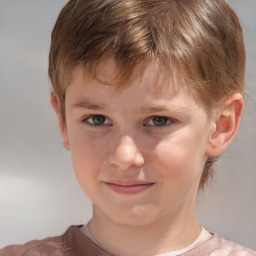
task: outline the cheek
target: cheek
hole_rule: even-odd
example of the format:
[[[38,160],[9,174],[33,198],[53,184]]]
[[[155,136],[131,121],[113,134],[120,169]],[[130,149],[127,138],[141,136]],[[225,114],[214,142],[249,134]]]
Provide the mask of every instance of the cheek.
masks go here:
[[[182,140],[178,138],[171,138],[167,140],[160,142],[154,147],[152,157],[153,157],[152,161],[154,165],[165,179],[169,179],[174,180],[178,183],[185,183],[189,180],[194,178],[200,174],[202,170],[204,162],[203,161],[203,155],[200,149],[200,145],[196,145],[195,140],[189,136],[184,136]]]
[[[69,131],[69,136],[71,151],[74,158],[78,161],[78,160],[84,162],[92,162],[95,158],[99,158],[102,156],[106,143],[104,137],[98,134],[92,134],[85,131],[79,127],[70,127]]]
[[[96,139],[92,136],[88,135],[81,131],[74,131],[69,135],[70,141],[71,150],[73,166],[77,179],[81,186],[83,182],[87,183],[88,181],[91,182],[97,177],[98,172],[101,168],[101,166],[106,158],[106,154],[105,149],[107,148],[103,141],[99,139]]]

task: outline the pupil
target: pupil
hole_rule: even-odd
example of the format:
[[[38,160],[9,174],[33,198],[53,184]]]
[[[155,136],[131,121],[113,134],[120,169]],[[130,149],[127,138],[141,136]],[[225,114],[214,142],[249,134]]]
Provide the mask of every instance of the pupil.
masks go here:
[[[93,119],[93,123],[97,125],[102,125],[104,123],[105,119],[103,116],[94,116]]]
[[[163,117],[154,117],[153,119],[153,123],[157,126],[166,125],[167,121],[167,119]]]

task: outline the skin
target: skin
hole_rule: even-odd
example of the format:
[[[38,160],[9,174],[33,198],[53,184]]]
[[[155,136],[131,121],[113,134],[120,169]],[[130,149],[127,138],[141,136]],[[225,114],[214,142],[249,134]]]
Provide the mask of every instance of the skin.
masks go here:
[[[237,132],[243,108],[243,100],[240,94],[235,94],[222,104],[209,115],[200,100],[185,87],[174,83],[175,79],[161,78],[158,64],[155,62],[148,65],[143,73],[135,72],[127,87],[121,90],[116,90],[114,86],[104,85],[85,75],[84,70],[80,65],[73,70],[72,78],[66,90],[66,123],[63,123],[59,109],[58,98],[53,94],[51,100],[52,105],[57,114],[64,145],[71,153],[75,174],[80,186],[84,192],[93,202],[93,216],[89,224],[89,228],[93,236],[99,244],[107,250],[115,254],[124,256],[137,255],[155,255],[165,252],[177,250],[187,247],[195,241],[201,232],[201,228],[195,216],[195,202],[200,179],[207,156],[220,154],[231,142]],[[99,74],[100,79],[106,81],[112,81],[117,67],[112,59],[102,62]]]

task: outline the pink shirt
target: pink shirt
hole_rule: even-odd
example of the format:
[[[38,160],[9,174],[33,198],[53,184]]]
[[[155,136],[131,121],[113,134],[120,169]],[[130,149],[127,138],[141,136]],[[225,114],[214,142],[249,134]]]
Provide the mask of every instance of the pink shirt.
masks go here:
[[[70,226],[66,232],[62,236],[51,237],[41,240],[34,240],[23,245],[14,245],[8,246],[0,250],[0,256],[114,256],[107,252],[106,252],[80,231],[78,226]],[[188,256],[256,256],[256,252],[246,248],[233,242],[226,240],[218,234],[214,233],[211,238],[186,252],[179,255]]]

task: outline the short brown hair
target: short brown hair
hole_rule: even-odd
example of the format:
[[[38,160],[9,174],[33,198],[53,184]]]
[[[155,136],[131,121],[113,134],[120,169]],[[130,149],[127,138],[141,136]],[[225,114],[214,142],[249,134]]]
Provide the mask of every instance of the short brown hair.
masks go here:
[[[220,102],[236,92],[243,93],[244,89],[245,53],[242,30],[237,16],[224,0],[70,0],[64,7],[60,13],[52,33],[49,61],[49,75],[55,92],[59,98],[63,117],[65,116],[65,92],[72,70],[77,64],[81,64],[88,70],[92,71],[95,66],[109,52],[118,64],[118,70],[122,79],[128,79],[134,69],[138,64],[158,58],[169,71],[174,67],[179,71],[188,86],[195,90],[208,108],[212,108]],[[206,162],[200,183],[201,189],[212,174],[212,164],[215,158],[209,158]]]

